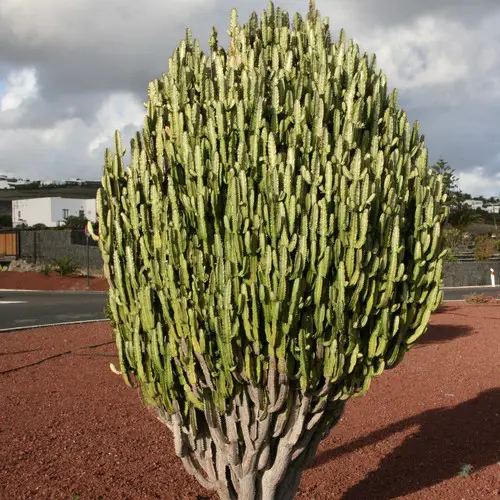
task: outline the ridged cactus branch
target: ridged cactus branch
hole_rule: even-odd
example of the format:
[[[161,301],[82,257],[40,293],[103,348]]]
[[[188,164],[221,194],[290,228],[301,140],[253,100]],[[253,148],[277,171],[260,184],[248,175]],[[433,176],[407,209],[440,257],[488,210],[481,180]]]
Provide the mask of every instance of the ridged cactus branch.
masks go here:
[[[292,499],[298,487],[302,471],[313,458],[319,442],[338,421],[348,398],[366,393],[373,378],[399,363],[426,329],[430,315],[441,301],[442,252],[440,230],[446,211],[442,180],[428,169],[426,148],[417,123],[412,128],[404,111],[399,108],[397,91],[388,92],[386,76],[376,68],[375,58],[363,53],[342,33],[333,43],[327,19],[321,17],[312,0],[307,17],[293,16],[271,4],[259,17],[254,12],[246,24],[240,24],[236,11],[231,12],[228,51],[219,45],[216,28],[212,31],[207,55],[188,31],[168,62],[168,72],[149,84],[143,129],[131,141],[131,162],[124,166],[124,149],[117,131],[114,155],[107,151],[102,186],[98,194],[99,242],[110,287],[109,303],[114,325],[121,372],[127,384],[139,386],[144,399],[172,431],[177,455],[200,483],[226,499]]]

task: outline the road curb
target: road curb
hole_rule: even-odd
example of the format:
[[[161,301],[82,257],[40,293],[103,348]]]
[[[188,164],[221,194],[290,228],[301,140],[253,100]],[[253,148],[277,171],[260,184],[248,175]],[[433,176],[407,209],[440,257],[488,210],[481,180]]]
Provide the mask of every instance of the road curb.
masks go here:
[[[84,289],[80,290],[41,290],[19,289],[0,289],[0,292],[22,292],[45,293],[74,293],[97,294],[107,294],[109,291],[95,290],[88,290]],[[496,290],[500,289],[500,285],[493,287],[490,285],[473,285],[469,286],[464,286],[442,287],[441,290],[449,290],[472,289],[489,289]]]
[[[476,285],[472,286],[466,286],[446,287],[442,287],[441,290],[450,290],[469,289],[484,289],[484,288],[488,289],[492,289],[494,290],[500,288],[500,287],[493,287],[490,285]]]
[[[0,329],[0,333],[12,332],[16,331],[36,329],[44,328],[49,327],[63,326],[83,324],[106,322],[110,321],[107,319],[94,319],[92,320],[84,320],[67,322],[55,323],[39,325],[35,325],[16,327],[8,328],[4,329]]]
[[[104,291],[82,290],[38,290],[16,289],[0,289],[0,293],[5,292],[11,292],[34,293],[39,293],[68,294],[107,294],[109,291]]]

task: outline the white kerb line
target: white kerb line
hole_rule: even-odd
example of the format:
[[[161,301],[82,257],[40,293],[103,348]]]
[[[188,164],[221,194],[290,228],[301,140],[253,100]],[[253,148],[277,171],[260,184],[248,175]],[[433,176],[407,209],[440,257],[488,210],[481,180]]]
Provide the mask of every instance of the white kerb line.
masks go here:
[[[492,268],[490,268],[490,274],[491,282],[491,286],[494,287],[496,286],[495,281],[495,276],[494,269]]]

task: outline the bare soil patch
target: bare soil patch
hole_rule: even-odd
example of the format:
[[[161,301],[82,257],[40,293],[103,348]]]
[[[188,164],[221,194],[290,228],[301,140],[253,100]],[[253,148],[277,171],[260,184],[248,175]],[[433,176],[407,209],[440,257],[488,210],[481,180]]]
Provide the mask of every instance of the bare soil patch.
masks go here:
[[[55,273],[51,273],[47,276],[40,272],[36,272],[30,271],[26,272],[8,271],[2,271],[0,274],[0,289],[21,290],[40,290],[83,291],[87,290],[87,276],[79,275],[62,276]],[[90,276],[88,291],[104,291],[108,290],[108,282],[103,278],[99,278]]]
[[[406,498],[422,500],[455,499],[480,500],[498,498],[500,494],[500,374],[498,362],[500,347],[500,308],[495,306],[474,306],[454,305],[441,308],[432,318],[430,331],[408,355],[404,363],[375,380],[368,395],[349,402],[343,419],[321,445],[313,466],[304,473],[298,498],[302,500],[346,499],[353,500]],[[172,440],[168,430],[142,407],[136,391],[127,388],[120,377],[109,371],[109,362],[117,362],[109,325],[102,324],[52,328],[0,334],[0,499],[65,499],[77,494],[82,499],[216,499],[214,495],[207,494],[185,471],[174,453]],[[458,472],[471,468],[469,476],[461,477]]]

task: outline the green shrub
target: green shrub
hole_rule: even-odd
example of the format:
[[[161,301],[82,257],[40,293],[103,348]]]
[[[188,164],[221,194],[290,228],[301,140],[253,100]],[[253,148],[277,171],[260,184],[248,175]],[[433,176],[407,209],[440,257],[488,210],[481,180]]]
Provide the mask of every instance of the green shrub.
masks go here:
[[[41,271],[45,276],[49,276],[53,269],[52,265],[48,264],[44,264],[41,269]]]
[[[494,297],[485,295],[486,294],[470,294],[464,297],[464,301],[467,303],[474,304],[482,304],[495,302],[496,300]]]
[[[144,401],[157,410],[159,418],[173,431],[176,453],[201,484],[217,491],[222,498],[276,498],[293,498],[304,468],[312,460],[319,442],[340,419],[346,400],[367,392],[372,379],[398,363],[427,328],[428,319],[441,300],[442,242],[440,228],[446,214],[442,179],[428,168],[427,152],[417,123],[412,127],[398,104],[396,90],[388,94],[386,76],[376,68],[375,58],[360,53],[353,41],[332,40],[327,20],[321,19],[313,4],[306,19],[296,14],[292,26],[288,14],[274,6],[240,26],[235,10],[231,16],[229,50],[222,50],[213,29],[209,54],[204,54],[189,30],[170,60],[167,74],[150,83],[144,129],[131,141],[131,163],[124,166],[124,150],[117,132],[114,155],[106,151],[103,187],[98,193],[99,243],[110,288],[109,304],[114,321],[121,371],[127,384],[139,386]]]
[[[494,255],[495,251],[496,241],[489,236],[483,235],[476,237],[474,251],[475,259],[479,261],[488,260]]]
[[[62,276],[65,276],[76,273],[79,268],[77,264],[73,262],[71,258],[67,256],[59,259],[54,259],[55,271]]]
[[[447,228],[443,229],[443,237],[444,245],[449,248],[453,249],[457,247],[463,246],[468,243],[468,238],[466,234],[459,229],[451,227],[453,228]]]
[[[473,468],[474,467],[470,464],[466,464],[462,465],[458,474],[459,476],[464,477],[468,477],[471,475]]]

